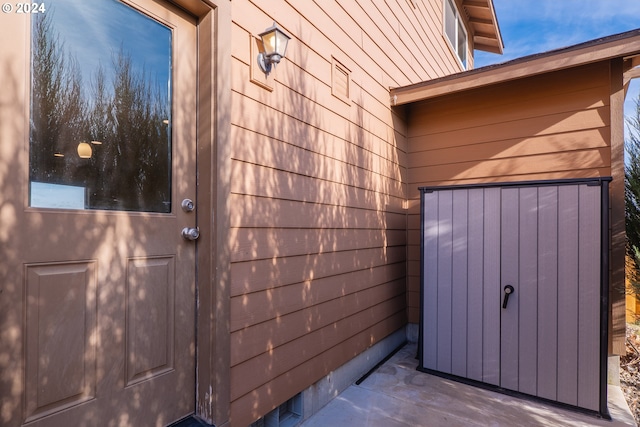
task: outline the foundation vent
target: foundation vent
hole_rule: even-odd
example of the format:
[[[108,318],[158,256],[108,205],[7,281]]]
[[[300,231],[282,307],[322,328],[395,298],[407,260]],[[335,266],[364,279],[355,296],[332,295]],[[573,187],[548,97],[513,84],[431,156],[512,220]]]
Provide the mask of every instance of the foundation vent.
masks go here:
[[[250,425],[250,427],[293,427],[299,424],[302,419],[302,393],[299,393],[293,397]]]

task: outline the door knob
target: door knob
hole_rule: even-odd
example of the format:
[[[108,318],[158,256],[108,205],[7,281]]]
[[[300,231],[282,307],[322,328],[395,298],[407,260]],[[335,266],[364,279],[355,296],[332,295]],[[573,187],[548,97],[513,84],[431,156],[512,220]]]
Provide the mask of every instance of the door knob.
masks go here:
[[[186,240],[193,241],[197,240],[199,237],[199,228],[197,227],[187,227],[183,228],[181,233],[182,237]]]
[[[514,291],[515,290],[513,286],[509,285],[506,285],[504,288],[504,297],[502,305],[503,310],[504,309],[506,309],[508,303],[509,297]]]

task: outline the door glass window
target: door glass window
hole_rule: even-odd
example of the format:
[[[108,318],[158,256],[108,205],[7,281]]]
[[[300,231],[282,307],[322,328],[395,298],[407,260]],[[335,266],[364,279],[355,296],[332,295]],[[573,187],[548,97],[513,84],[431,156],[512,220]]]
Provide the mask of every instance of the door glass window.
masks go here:
[[[84,2],[72,0],[55,0],[44,12],[32,15],[30,149],[30,207],[73,209],[97,209],[169,213],[171,209],[171,61],[172,31],[167,27],[116,0],[95,0]]]

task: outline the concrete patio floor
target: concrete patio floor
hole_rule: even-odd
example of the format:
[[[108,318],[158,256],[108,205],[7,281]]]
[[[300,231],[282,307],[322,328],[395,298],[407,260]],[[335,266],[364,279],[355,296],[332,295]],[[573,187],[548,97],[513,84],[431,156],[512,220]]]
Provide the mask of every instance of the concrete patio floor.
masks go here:
[[[609,386],[609,410],[613,419],[609,421],[526,399],[521,399],[455,382],[417,371],[416,344],[408,344],[359,384],[350,386],[317,413],[302,423],[301,427],[347,426],[351,427],[378,426],[388,427],[487,426],[636,426],[620,388]]]

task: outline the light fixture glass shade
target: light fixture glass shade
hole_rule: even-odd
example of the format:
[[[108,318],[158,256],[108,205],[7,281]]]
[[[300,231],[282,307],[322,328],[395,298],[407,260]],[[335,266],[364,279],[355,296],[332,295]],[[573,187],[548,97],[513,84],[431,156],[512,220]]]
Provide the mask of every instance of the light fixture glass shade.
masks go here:
[[[92,148],[90,144],[86,142],[80,142],[77,147],[77,152],[80,158],[85,159],[91,158],[92,154]]]
[[[285,54],[290,37],[282,31],[274,21],[273,25],[260,34],[264,48],[264,56],[272,63],[278,63]]]
[[[274,22],[272,26],[263,31],[260,35],[264,49],[264,54],[269,57],[273,55],[277,55],[283,58],[287,50],[287,45],[289,42],[290,37],[284,33],[280,27]]]

